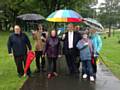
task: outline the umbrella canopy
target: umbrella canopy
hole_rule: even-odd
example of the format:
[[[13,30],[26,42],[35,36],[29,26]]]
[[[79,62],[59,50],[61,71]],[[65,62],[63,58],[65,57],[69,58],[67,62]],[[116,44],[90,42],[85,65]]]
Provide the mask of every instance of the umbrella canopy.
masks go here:
[[[100,31],[104,30],[103,26],[96,20],[91,18],[84,18],[84,20],[83,20],[86,25],[90,26],[90,27],[95,29],[96,30]]]
[[[28,69],[29,69],[30,65],[34,59],[35,57],[35,53],[33,51],[29,51],[27,57],[26,64],[24,70],[24,74],[26,74]]]
[[[80,15],[76,12],[72,10],[68,10],[64,9],[66,10],[58,10],[49,15],[46,20],[48,21],[55,22],[81,22],[82,20],[82,16]]]
[[[17,18],[28,21],[35,21],[44,20],[45,19],[42,15],[38,14],[25,14],[17,16]]]

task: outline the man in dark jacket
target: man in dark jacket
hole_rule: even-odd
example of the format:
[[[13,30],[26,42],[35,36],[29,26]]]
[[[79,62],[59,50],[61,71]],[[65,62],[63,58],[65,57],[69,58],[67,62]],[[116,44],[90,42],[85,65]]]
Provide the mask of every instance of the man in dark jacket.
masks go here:
[[[14,33],[9,36],[8,43],[8,51],[11,57],[13,55],[14,56],[14,60],[17,67],[18,76],[20,77],[24,75],[24,68],[26,61],[27,53],[28,49],[31,50],[31,45],[29,40],[26,34],[21,32],[21,29],[19,25],[15,25],[14,28]],[[30,76],[30,73],[31,75],[30,69],[28,69],[27,75]],[[24,66],[23,64],[24,62]]]
[[[82,38],[82,33],[84,30],[78,25],[76,26],[75,27],[75,32],[79,34],[78,38],[79,38],[80,41]],[[77,55],[77,58],[75,64],[77,67],[79,73],[81,71],[79,71],[81,59],[80,57],[80,53],[79,52],[75,55]]]
[[[77,42],[81,39],[81,37],[79,33],[78,32],[74,32],[74,25],[72,24],[68,24],[68,28],[67,26],[68,32],[64,34],[62,40],[63,38],[63,52],[65,55],[66,59],[70,74],[74,74],[79,71],[78,70],[78,69],[75,63],[76,62],[76,58],[79,53],[77,48],[76,47]]]

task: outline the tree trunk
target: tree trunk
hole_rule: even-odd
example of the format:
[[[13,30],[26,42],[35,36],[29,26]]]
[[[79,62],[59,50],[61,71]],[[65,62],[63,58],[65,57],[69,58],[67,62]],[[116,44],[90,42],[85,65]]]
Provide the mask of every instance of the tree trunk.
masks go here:
[[[0,31],[2,31],[2,22],[0,22]]]
[[[113,29],[113,36],[115,36],[115,29]]]
[[[108,37],[111,37],[111,24],[109,24],[109,30]]]

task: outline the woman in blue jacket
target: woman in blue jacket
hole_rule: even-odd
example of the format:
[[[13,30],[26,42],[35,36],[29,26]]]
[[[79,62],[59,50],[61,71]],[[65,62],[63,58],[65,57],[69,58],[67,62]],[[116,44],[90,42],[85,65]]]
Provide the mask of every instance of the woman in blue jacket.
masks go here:
[[[95,31],[97,30],[91,29],[90,32],[91,32],[91,36],[90,36],[94,50],[94,58],[95,62],[93,66],[93,72],[96,78],[97,69],[97,65],[96,62],[99,55],[100,51],[102,47],[102,41],[100,35]]]
[[[90,81],[94,81],[93,73],[91,60],[92,52],[93,52],[92,43],[90,39],[88,37],[87,33],[84,33],[83,35],[83,39],[78,41],[77,45],[76,46],[80,51],[80,58],[82,62],[82,72],[83,70],[82,74],[83,72],[83,77],[84,79],[87,78],[88,74],[90,77]]]

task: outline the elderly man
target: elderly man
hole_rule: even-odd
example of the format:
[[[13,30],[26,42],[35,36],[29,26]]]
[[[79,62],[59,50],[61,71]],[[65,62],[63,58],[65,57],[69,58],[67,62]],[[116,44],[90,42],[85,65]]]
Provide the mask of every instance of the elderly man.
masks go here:
[[[78,34],[80,33],[74,32],[74,25],[72,24],[68,24],[67,28],[68,32],[64,34],[62,40],[63,38],[63,52],[65,55],[67,63],[69,69],[69,73],[71,74],[75,74],[75,73],[79,72],[79,71],[75,63],[76,62],[76,58],[78,54],[79,53],[77,48],[76,47],[77,42],[81,39],[80,35]]]
[[[14,60],[17,67],[18,76],[21,77],[24,75],[24,67],[26,62],[27,52],[28,50],[32,50],[30,49],[32,48],[29,40],[26,34],[22,32],[20,26],[19,25],[15,25],[14,28],[14,33],[9,36],[8,43],[8,51],[11,57],[13,55],[14,56]],[[30,68],[27,73],[28,77],[29,76],[31,75]],[[24,62],[24,66],[23,64]]]

